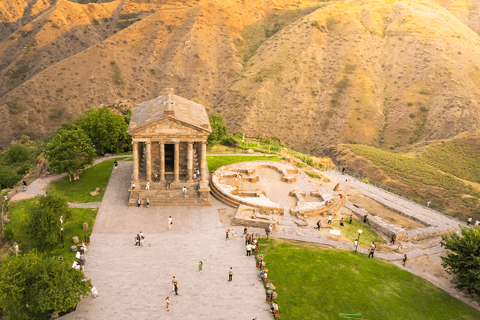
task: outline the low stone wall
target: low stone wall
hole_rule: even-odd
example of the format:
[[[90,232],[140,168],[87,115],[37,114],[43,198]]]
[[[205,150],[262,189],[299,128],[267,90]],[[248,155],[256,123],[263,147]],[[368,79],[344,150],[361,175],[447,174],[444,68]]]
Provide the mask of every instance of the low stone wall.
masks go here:
[[[297,199],[297,203],[296,207],[290,210],[290,214],[299,217],[297,218],[305,219],[309,217],[318,215],[325,216],[329,214],[336,215],[336,213],[340,208],[342,203],[337,195],[336,199],[330,197],[328,201],[316,202],[308,202],[304,201],[305,193],[297,190],[292,190],[294,191],[290,191],[289,196],[293,196]],[[313,193],[320,197],[320,193],[310,192]]]
[[[441,236],[441,235],[446,233],[455,232],[454,228],[448,227],[447,226],[441,227],[436,227],[430,226],[432,227],[420,228],[419,228],[407,231],[406,235],[409,240],[415,240],[415,241],[427,239],[432,237]]]
[[[263,215],[258,212],[255,208],[248,206],[244,205],[240,205],[236,212],[233,220],[232,221],[232,225],[238,226],[242,226],[256,228],[261,228],[265,229],[272,223],[273,227],[274,232],[278,229],[277,226],[282,224],[282,220],[280,216],[276,215]]]

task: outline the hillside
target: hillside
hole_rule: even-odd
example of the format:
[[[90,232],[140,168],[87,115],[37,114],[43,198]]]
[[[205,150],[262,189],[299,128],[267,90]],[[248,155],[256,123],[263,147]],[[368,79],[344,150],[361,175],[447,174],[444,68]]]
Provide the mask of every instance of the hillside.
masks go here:
[[[114,1],[14,0],[0,6],[0,88],[0,150],[24,134],[39,140],[49,134],[65,119],[71,119],[91,107],[128,99],[131,105],[156,97],[163,87],[174,87],[177,94],[204,104],[209,113],[222,112],[230,129],[244,131],[249,135],[276,135],[297,150],[319,155],[331,144],[356,142],[383,148],[398,148],[418,142],[449,138],[478,127],[480,120],[480,44],[477,6],[469,1],[360,1],[338,2],[278,0],[265,2],[253,0],[118,0]]]

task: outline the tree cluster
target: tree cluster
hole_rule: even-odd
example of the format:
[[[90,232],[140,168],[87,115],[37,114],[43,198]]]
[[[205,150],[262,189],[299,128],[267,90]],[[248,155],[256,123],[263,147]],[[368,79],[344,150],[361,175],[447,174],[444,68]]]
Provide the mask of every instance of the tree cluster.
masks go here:
[[[235,140],[232,135],[228,134],[228,130],[224,123],[223,118],[221,114],[213,114],[209,116],[209,120],[212,128],[212,133],[208,136],[207,141],[210,147],[216,144],[220,143],[226,145],[234,146],[238,143]]]

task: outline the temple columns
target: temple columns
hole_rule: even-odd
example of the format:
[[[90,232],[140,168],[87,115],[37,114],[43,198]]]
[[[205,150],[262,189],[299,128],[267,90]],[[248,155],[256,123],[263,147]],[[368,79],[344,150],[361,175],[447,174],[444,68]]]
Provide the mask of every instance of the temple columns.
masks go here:
[[[147,140],[146,145],[147,158],[146,161],[146,180],[150,182],[151,181],[152,173],[151,153],[151,142]]]
[[[174,154],[174,182],[179,182],[179,144],[180,146],[179,142],[175,142],[174,147],[175,145]]]
[[[162,142],[159,143],[160,153],[160,181],[164,181],[165,179],[165,152],[164,143]]]
[[[188,142],[187,153],[187,172],[188,180],[189,182],[193,181],[193,142]]]
[[[207,180],[207,174],[206,170],[207,166],[206,161],[206,142],[201,142],[201,157],[200,166],[201,182],[206,182]]]
[[[133,180],[136,181],[140,180],[139,179],[139,159],[138,148],[138,144],[137,140],[132,142],[133,146],[133,159],[134,165],[133,163],[134,169],[133,168],[134,173],[134,177]]]

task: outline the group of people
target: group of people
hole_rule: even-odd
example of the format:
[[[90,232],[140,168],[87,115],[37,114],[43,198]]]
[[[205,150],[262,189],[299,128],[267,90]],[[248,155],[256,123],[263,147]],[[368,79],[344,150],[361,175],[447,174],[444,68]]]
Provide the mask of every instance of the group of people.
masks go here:
[[[467,220],[467,225],[472,225],[472,217],[469,217]],[[477,219],[474,225],[476,227],[480,225],[480,221],[478,220]]]
[[[234,229],[227,229],[226,232],[226,239],[224,240],[229,240],[229,238],[231,234],[231,239],[234,240],[236,239],[236,234]]]

